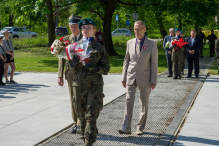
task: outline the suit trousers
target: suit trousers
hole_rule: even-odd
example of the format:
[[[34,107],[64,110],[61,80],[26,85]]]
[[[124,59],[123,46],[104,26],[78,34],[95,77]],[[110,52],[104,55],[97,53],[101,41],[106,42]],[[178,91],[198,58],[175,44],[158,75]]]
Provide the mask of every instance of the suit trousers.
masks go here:
[[[77,125],[79,124],[79,120],[77,116],[76,112],[73,106],[73,90],[72,81],[71,80],[67,80],[68,84],[68,86],[70,98],[71,105],[72,115],[73,122]]]
[[[131,130],[131,122],[133,113],[133,109],[135,97],[135,94],[137,86],[136,81],[131,85],[129,85],[127,86],[126,101],[125,110],[124,114],[123,129],[127,129]],[[151,92],[151,86],[147,86],[149,87],[139,87],[140,93],[140,103],[141,107],[140,111],[139,120],[137,124],[137,129],[144,130],[146,123],[147,116],[148,112],[148,106],[149,96]]]
[[[168,72],[171,76],[172,74],[172,58],[171,60],[172,55],[170,54],[168,55],[166,55],[167,64],[168,68]]]
[[[187,58],[188,66],[188,75],[192,75],[193,65],[194,62],[195,71],[195,75],[199,75],[199,58]]]

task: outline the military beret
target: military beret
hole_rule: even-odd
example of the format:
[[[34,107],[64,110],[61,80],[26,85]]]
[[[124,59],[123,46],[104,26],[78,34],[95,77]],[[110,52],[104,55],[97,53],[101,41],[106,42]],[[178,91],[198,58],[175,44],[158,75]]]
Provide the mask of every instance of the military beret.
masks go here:
[[[80,21],[78,27],[79,25],[79,29],[81,29],[81,26],[86,25],[90,25],[88,24],[93,25],[95,25],[96,27],[94,20],[89,18],[85,18]]]
[[[184,31],[180,31],[180,34],[184,33],[182,32]]]
[[[78,24],[80,21],[82,17],[80,16],[75,15],[71,15],[69,18],[69,25]]]
[[[178,28],[174,30],[176,31],[174,32],[179,31],[181,30]]]

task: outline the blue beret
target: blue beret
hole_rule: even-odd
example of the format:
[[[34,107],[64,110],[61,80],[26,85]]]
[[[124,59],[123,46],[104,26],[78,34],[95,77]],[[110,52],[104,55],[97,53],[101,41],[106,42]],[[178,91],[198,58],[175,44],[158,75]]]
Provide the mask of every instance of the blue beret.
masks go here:
[[[85,18],[80,21],[78,27],[79,25],[79,29],[82,29],[80,28],[84,25],[95,25],[96,27],[94,20],[89,18]]]

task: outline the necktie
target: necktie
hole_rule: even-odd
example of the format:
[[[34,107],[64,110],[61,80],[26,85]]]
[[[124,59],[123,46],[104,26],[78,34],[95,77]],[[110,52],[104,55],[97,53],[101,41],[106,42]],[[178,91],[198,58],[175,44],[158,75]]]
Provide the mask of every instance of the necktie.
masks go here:
[[[138,60],[140,56],[140,45],[141,41],[139,40],[138,39],[138,43],[136,47],[136,53]]]
[[[11,49],[10,46],[8,39],[7,41],[9,48],[10,49]]]
[[[193,38],[192,40],[192,45],[190,46],[193,46],[194,40]]]
[[[74,42],[77,42],[77,37],[75,35],[74,40]]]

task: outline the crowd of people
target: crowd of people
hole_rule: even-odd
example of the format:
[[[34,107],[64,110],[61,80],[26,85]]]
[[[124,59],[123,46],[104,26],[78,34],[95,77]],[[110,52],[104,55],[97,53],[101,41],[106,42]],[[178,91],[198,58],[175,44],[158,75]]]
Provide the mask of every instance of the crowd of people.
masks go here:
[[[169,35],[165,36],[163,43],[163,48],[165,49],[165,53],[167,62],[168,70],[168,76],[166,77],[173,77],[173,79],[181,79],[182,75],[184,75],[185,63],[185,62],[187,58],[188,68],[188,73],[187,78],[191,78],[192,77],[193,65],[194,63],[195,73],[195,77],[198,78],[199,76],[199,58],[203,58],[203,45],[205,45],[207,39],[209,40],[210,56],[208,57],[214,57],[216,51],[218,55],[218,51],[217,51],[219,44],[219,38],[215,44],[215,41],[217,38],[212,29],[211,33],[212,34],[206,37],[205,38],[205,34],[203,33],[201,27],[198,32],[198,33],[194,30],[192,30],[189,37],[185,38],[183,38],[183,31],[182,31],[178,28],[174,30],[174,28],[170,28],[172,29],[169,29]],[[170,42],[171,43],[174,41],[180,41],[180,39],[184,41],[181,42],[188,42],[181,47],[178,46],[174,44],[175,45],[165,45]]]

